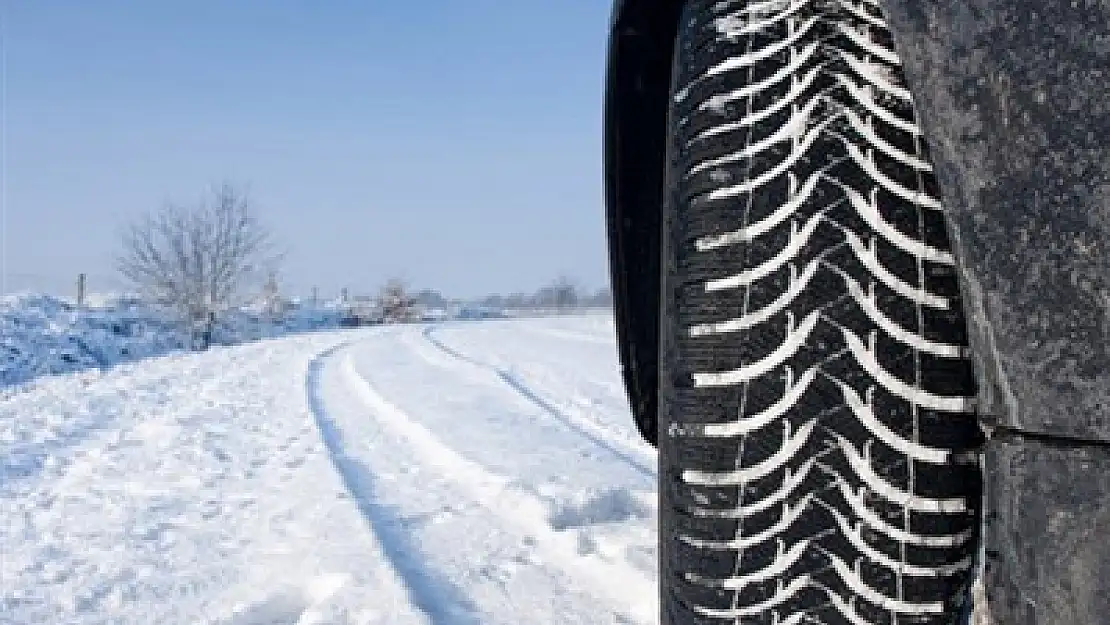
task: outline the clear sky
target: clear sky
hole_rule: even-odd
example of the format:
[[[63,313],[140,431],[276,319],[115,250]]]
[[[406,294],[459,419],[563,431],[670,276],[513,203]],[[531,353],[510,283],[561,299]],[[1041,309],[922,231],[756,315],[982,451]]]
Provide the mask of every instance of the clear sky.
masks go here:
[[[606,284],[601,159],[601,110],[609,0],[202,0],[119,1],[3,0],[0,5],[4,43],[4,213],[2,248],[6,289],[65,289],[80,271],[90,274],[90,290],[114,280],[113,262],[121,223],[168,200],[191,201],[222,178],[245,184],[281,243],[289,248],[284,277],[291,290],[304,294],[315,284],[324,296],[344,286],[369,292],[391,275],[456,296],[534,289],[563,272],[592,289]]]

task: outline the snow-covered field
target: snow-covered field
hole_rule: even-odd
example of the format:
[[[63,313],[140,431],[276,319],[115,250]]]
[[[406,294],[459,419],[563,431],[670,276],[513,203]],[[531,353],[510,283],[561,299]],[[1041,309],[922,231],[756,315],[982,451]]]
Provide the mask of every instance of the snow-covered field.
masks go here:
[[[0,624],[189,624],[235,625],[397,623],[514,625],[521,623],[651,623],[656,620],[655,453],[637,438],[621,388],[610,316],[597,315],[399,326],[293,335],[199,353],[182,353],[30,381],[0,397]]]

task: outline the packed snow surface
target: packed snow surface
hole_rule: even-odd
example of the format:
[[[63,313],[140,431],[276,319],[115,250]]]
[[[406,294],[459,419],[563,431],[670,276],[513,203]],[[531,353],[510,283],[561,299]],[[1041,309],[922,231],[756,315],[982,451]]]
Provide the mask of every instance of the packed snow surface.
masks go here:
[[[619,380],[611,316],[580,316],[379,327],[292,335],[198,353],[179,353],[33,380],[0,393],[0,624],[269,625],[349,624],[512,625],[523,623],[651,623],[656,621],[655,455],[636,435]]]

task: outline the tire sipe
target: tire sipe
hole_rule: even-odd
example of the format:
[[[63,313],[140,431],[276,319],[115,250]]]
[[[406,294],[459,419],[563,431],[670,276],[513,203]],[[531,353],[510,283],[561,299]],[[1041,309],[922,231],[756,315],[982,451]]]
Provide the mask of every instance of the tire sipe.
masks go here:
[[[819,624],[956,624],[966,610],[979,542],[982,438],[973,406],[975,387],[954,263],[930,160],[879,4],[873,0],[687,1],[675,48],[663,224],[660,381],[661,608],[665,625],[704,623]]]

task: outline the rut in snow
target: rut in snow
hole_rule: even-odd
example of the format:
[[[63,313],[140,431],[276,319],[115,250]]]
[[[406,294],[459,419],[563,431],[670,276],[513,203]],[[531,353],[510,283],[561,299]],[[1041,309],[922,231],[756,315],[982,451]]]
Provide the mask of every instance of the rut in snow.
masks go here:
[[[479,625],[481,621],[475,616],[479,611],[460,588],[438,575],[425,564],[418,548],[404,530],[401,518],[393,508],[379,502],[377,495],[377,479],[371,470],[348,453],[348,448],[337,423],[330,418],[321,390],[321,382],[325,368],[338,353],[350,346],[349,342],[333,347],[317,356],[309,365],[305,383],[308,402],[328,454],[345,487],[363,515],[368,528],[377,538],[390,564],[404,583],[411,602],[426,615],[432,625]]]
[[[628,561],[613,562],[596,557],[595,537],[590,526],[594,523],[616,522],[648,515],[639,501],[609,501],[617,495],[602,496],[602,501],[549,502],[536,490],[536,486],[517,475],[500,475],[478,462],[463,455],[417,418],[385,398],[379,390],[358,371],[352,354],[345,354],[333,374],[343,376],[343,385],[370,414],[370,418],[391,446],[400,446],[402,456],[423,470],[430,469],[444,478],[451,486],[451,495],[459,503],[473,503],[492,517],[489,521],[501,531],[524,538],[549,573],[584,585],[592,595],[618,610],[627,610],[628,596],[651,596],[652,581]],[[638,605],[633,615],[619,616],[637,622],[647,618],[650,609]]]
[[[647,478],[654,479],[656,475],[656,470],[611,442],[587,430],[570,415],[542,397],[525,383],[509,371],[471,357],[451,347],[435,335],[435,328],[430,326],[423,330],[422,336],[435,348],[458,360],[492,373],[505,385],[522,397],[542,410],[572,431],[613,455]]]

